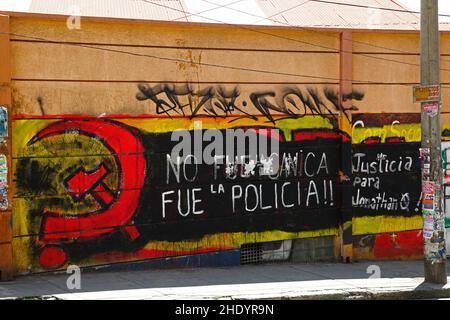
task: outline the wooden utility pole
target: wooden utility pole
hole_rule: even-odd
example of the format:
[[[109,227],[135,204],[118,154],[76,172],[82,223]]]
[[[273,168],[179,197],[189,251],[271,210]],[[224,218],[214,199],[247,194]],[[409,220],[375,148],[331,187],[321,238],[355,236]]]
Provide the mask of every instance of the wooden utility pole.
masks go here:
[[[424,256],[425,282],[447,284],[445,241],[445,215],[443,211],[442,191],[443,179],[443,171],[441,149],[441,121],[440,88],[440,58],[438,10],[438,0],[421,0],[421,30],[420,34],[421,50],[421,87],[434,86],[435,97],[421,102],[422,154],[422,186],[424,225]]]

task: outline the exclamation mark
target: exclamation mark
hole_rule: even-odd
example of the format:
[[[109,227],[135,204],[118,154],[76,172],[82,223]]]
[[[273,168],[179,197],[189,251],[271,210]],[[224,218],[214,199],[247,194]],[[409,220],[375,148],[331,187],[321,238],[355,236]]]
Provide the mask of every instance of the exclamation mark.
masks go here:
[[[419,199],[417,203],[415,211],[418,212],[420,207],[421,207],[423,196],[423,192],[421,192]]]
[[[334,204],[333,188],[332,180],[329,180],[330,192],[330,206],[333,206]]]
[[[326,206],[327,202],[327,187],[326,182],[328,181],[324,180],[323,182],[324,190],[324,203]]]
[[[278,185],[276,184],[274,185],[275,191],[275,209],[278,209]]]

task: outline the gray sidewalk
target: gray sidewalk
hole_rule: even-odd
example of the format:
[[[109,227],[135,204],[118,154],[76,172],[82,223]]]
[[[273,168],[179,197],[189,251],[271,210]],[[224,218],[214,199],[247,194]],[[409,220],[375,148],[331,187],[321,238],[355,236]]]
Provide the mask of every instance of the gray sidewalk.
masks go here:
[[[417,299],[450,297],[450,284],[446,286],[423,284],[423,261],[398,261],[394,262],[370,262],[347,264],[278,264],[224,268],[203,268],[195,269],[106,272],[81,273],[81,290],[68,290],[66,283],[68,274],[53,275],[48,274],[19,277],[13,281],[0,283],[0,298],[51,297],[62,299],[166,299],[174,300],[181,299],[193,300],[202,299],[370,299]],[[367,268],[372,264],[380,267],[381,279],[368,279],[372,275],[367,273]]]

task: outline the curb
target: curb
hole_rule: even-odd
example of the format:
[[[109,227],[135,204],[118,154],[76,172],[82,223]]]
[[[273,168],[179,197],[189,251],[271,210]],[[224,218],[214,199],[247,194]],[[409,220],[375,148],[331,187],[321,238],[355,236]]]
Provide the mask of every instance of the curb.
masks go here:
[[[365,291],[358,291],[338,293],[312,294],[308,294],[296,296],[284,296],[257,298],[255,300],[406,300],[429,299],[433,299],[450,298],[450,288],[446,289],[425,289],[410,291],[386,292],[381,292],[377,293]],[[247,300],[246,298],[242,298],[230,297],[234,300]]]

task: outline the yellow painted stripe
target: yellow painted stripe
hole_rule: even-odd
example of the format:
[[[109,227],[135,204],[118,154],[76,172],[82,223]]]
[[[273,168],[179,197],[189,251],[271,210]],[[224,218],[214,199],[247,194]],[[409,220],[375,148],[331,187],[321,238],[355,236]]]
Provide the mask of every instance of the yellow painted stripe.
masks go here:
[[[294,233],[279,231],[271,231],[256,233],[224,233],[204,236],[200,241],[191,241],[169,242],[165,241],[153,242],[148,243],[144,248],[148,250],[164,250],[185,251],[208,248],[208,247],[223,248],[238,248],[242,245],[248,243],[255,243],[277,241],[292,239],[310,238],[328,236],[338,236],[338,229],[324,229],[324,230],[304,232]]]
[[[366,217],[357,217],[353,218],[353,235],[377,234],[381,233],[400,232],[405,231],[422,229],[423,224],[423,220],[421,215],[417,216],[411,217],[390,217],[386,216]]]
[[[299,239],[339,235],[338,229],[331,228],[322,230],[294,233],[279,231],[271,231],[255,233],[224,233],[205,236],[198,241],[181,241],[177,242],[159,241],[151,241],[143,249],[150,250],[173,251],[190,251],[208,248],[227,249],[233,248],[238,249],[244,244],[251,243],[256,243],[276,241],[291,239]],[[23,238],[15,238],[13,242],[14,251],[21,254],[14,254],[14,262],[16,273],[21,274],[26,272],[31,265],[39,266],[36,260],[38,256],[32,256],[29,250],[33,237],[25,237]],[[104,261],[95,260],[95,256],[79,262],[81,266],[95,265],[104,263]],[[120,259],[114,261],[121,262],[139,260],[138,256],[134,259]]]
[[[169,119],[165,118],[151,118],[149,119],[143,118],[122,119],[119,121],[144,131],[155,133],[161,133],[170,132],[181,129],[188,130],[193,130],[195,125],[201,125],[201,129],[225,129],[246,126],[255,126],[274,127],[280,129],[284,134],[287,141],[291,140],[291,130],[302,129],[315,129],[320,128],[331,129],[334,127],[328,119],[316,116],[308,116],[303,118],[293,119],[287,119],[277,120],[275,124],[267,121],[267,119],[260,117],[256,120],[246,118],[240,119],[227,119],[204,117],[200,117],[192,119],[180,118]]]
[[[396,137],[404,137],[406,142],[421,142],[421,129],[420,124],[394,124],[386,125],[382,127],[367,127],[355,126],[355,123],[352,132],[352,140],[353,144],[358,144],[362,142],[366,139],[370,137],[380,137],[383,144],[387,138]]]

